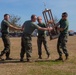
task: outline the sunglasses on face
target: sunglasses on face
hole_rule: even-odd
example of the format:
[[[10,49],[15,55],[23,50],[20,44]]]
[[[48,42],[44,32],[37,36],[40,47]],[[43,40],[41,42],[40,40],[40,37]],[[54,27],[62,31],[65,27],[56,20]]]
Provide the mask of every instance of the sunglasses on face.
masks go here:
[[[66,16],[61,16],[64,17],[68,17]]]

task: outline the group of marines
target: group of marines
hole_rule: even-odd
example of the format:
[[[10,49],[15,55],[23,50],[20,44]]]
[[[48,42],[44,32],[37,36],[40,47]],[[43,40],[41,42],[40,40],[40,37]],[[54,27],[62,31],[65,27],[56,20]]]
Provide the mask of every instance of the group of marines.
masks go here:
[[[1,30],[2,36],[2,40],[4,44],[4,48],[1,52],[0,55],[0,59],[3,60],[2,57],[5,53],[6,55],[6,60],[12,60],[12,58],[10,58],[10,46],[9,31],[9,27],[10,27],[17,30],[21,30],[23,33],[21,39],[21,45],[20,60],[21,62],[24,61],[24,55],[26,52],[26,58],[27,62],[30,62],[31,58],[32,49],[32,45],[31,41],[32,41],[31,35],[35,29],[38,29],[37,43],[38,49],[38,53],[39,57],[37,58],[42,59],[42,42],[46,51],[47,57],[48,58],[50,58],[50,51],[47,45],[46,35],[46,31],[50,31],[50,33],[53,29],[53,27],[46,27],[46,24],[42,22],[42,17],[40,16],[37,17],[36,15],[32,15],[31,18],[31,20],[28,20],[23,23],[22,28],[19,28],[15,27],[12,25],[11,24],[9,21],[10,15],[8,14],[4,14],[4,18],[1,23]],[[58,60],[63,60],[62,55],[62,53],[64,53],[67,61],[69,55],[67,49],[66,45],[68,38],[68,30],[69,24],[67,19],[68,15],[66,12],[63,12],[62,14],[62,18],[60,20],[56,25],[55,23],[55,27],[57,27],[57,29],[60,33],[58,38],[57,47],[57,51],[59,55],[59,58],[55,60],[57,61]],[[54,22],[50,20],[50,21],[47,22],[50,24],[51,24]],[[35,23],[37,19],[38,23],[38,24]]]

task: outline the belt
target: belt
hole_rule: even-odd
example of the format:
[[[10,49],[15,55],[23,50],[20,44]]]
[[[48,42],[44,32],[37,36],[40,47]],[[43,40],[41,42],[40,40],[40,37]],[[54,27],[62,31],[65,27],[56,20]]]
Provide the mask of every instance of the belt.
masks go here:
[[[28,33],[23,33],[23,35],[30,36],[32,35]]]

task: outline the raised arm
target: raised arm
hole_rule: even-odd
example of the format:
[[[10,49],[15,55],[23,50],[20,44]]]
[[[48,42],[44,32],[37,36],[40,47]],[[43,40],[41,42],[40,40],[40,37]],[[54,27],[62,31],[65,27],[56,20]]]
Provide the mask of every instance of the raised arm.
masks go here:
[[[38,27],[39,30],[48,31],[50,31],[54,28],[50,27],[46,28]]]
[[[53,28],[58,27],[60,25],[59,22],[55,24]],[[54,21],[50,20],[49,19],[48,24],[54,24]]]

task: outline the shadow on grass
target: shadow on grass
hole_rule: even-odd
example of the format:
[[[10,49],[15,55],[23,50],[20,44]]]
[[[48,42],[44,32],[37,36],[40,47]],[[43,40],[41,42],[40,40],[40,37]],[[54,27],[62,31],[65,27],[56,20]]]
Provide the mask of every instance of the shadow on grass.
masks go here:
[[[24,63],[28,61],[25,60],[22,62],[18,59],[13,59],[11,60],[0,60],[0,64],[10,63]]]
[[[59,61],[53,60],[35,60],[35,62],[65,62],[63,60]]]
[[[30,63],[25,60],[22,62],[18,59],[15,59],[11,60],[0,60],[0,64],[10,63]],[[62,62],[64,61],[60,61],[50,60],[40,59],[42,60],[33,60],[30,62]]]
[[[55,62],[55,60],[46,60],[40,59],[42,60],[35,60],[35,62]]]

